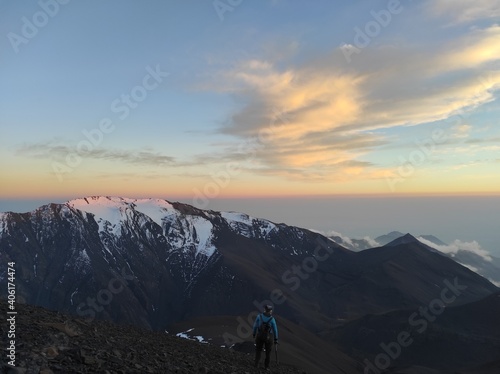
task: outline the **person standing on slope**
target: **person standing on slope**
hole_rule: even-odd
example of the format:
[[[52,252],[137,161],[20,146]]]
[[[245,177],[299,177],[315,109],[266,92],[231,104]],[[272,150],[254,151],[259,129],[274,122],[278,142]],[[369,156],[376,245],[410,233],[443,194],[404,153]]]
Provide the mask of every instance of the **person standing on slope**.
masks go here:
[[[263,347],[265,346],[266,355],[265,360],[265,368],[268,369],[270,361],[273,344],[278,344],[278,331],[276,321],[272,315],[273,311],[273,307],[270,305],[266,305],[264,313],[259,314],[256,319],[253,326],[253,338],[255,339],[256,351],[254,366],[258,367]]]

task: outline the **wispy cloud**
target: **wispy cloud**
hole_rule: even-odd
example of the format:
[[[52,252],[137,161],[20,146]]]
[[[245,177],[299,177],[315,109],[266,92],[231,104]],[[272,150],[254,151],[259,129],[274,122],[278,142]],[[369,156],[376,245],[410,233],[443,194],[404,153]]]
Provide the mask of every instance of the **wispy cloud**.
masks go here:
[[[459,263],[463,266],[474,272],[479,273],[480,271],[479,269],[471,265],[466,264],[458,262]]]
[[[327,237],[340,237],[342,241],[346,243],[351,246],[354,246],[354,244],[350,238],[340,233],[333,230],[332,230],[327,233],[326,234]]]
[[[459,164],[456,165],[451,168],[453,170],[459,170],[461,169],[473,167],[481,164],[483,162],[476,160],[474,161],[469,161],[465,163]]]
[[[475,138],[466,140],[465,143],[470,144],[474,144],[491,143],[495,143],[499,144],[500,142],[500,137],[495,137],[493,138]]]
[[[427,7],[432,15],[447,18],[453,23],[467,23],[481,19],[500,18],[500,0],[463,0],[459,1],[455,0],[428,0]]]
[[[450,146],[446,148],[438,149],[435,152],[435,154],[448,156],[452,155],[456,156],[461,155],[469,157],[481,157],[479,156],[481,153],[492,152],[496,152],[500,151],[500,145],[496,144],[488,145],[482,145],[490,142],[481,142],[479,143],[475,143],[469,144],[465,143],[463,144],[459,144],[456,146]],[[483,163],[486,162],[491,162],[491,158],[487,158],[485,159],[481,159]],[[476,162],[480,162],[480,159],[477,159]],[[455,143],[450,143],[452,145]]]
[[[346,246],[350,249],[355,250],[360,250],[360,246],[359,242],[355,242],[361,239],[352,239],[345,235],[334,230],[331,230],[327,232],[318,231],[316,230],[310,229],[311,231],[319,233],[324,236],[325,236],[336,243],[341,245]],[[376,241],[372,238],[368,236],[364,236],[361,240],[364,240],[370,248],[380,247],[381,245]],[[361,250],[365,249],[366,245],[363,243],[361,246]],[[336,239],[340,237],[340,240]]]
[[[115,162],[138,165],[163,166],[167,165],[174,166],[177,164],[176,159],[173,157],[149,150],[111,150],[100,148],[96,148],[81,154],[81,157],[90,159]],[[56,159],[54,160],[63,159],[69,154],[75,153],[75,148],[70,146],[57,144],[56,140],[44,143],[28,144],[21,145],[17,150],[17,154],[19,155],[37,158]]]
[[[444,253],[456,254],[460,251],[464,251],[473,253],[481,257],[486,261],[491,262],[492,258],[490,252],[482,248],[479,243],[475,241],[467,242],[461,241],[457,239],[448,245],[438,245],[422,237],[419,237],[418,240],[425,244],[438,250]]]
[[[273,173],[290,178],[341,180],[347,175],[356,178],[378,178],[386,173],[383,166],[370,162],[363,163],[367,155],[391,141],[374,130],[402,126],[414,126],[446,119],[458,114],[473,110],[494,100],[500,85],[500,71],[496,65],[500,60],[500,27],[495,25],[482,29],[474,29],[452,43],[422,49],[417,46],[406,45],[365,48],[362,55],[347,66],[340,48],[320,56],[311,56],[310,60],[296,66],[285,66],[279,62],[263,59],[253,59],[242,61],[231,69],[220,72],[215,82],[205,84],[204,88],[232,93],[241,107],[220,127],[220,132],[245,140],[266,137],[255,150],[256,173]],[[471,123],[454,127],[453,134],[458,139],[466,139],[473,129]]]
[[[470,136],[470,132],[472,128],[472,126],[467,124],[464,124],[460,125],[454,126],[452,130],[454,131],[454,132],[451,137],[460,139],[467,138]]]

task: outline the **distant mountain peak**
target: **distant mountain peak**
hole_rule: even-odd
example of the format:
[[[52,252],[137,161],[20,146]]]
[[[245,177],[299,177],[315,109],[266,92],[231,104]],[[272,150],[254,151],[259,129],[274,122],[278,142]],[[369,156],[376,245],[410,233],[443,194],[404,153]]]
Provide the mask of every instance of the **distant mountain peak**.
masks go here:
[[[392,241],[383,246],[386,247],[393,247],[406,244],[416,244],[420,247],[422,247],[432,252],[433,252],[437,253],[441,255],[443,254],[434,248],[422,242],[414,236],[409,233],[407,233]]]
[[[405,235],[404,234],[404,233],[397,231],[393,231],[389,233],[375,238],[374,240],[379,243],[383,246]]]
[[[391,247],[403,244],[416,243],[422,244],[418,239],[409,233],[406,234],[392,241],[384,246]]]
[[[398,235],[396,236],[411,235],[407,233],[408,234],[403,234],[402,232],[396,231],[392,231],[386,235],[393,236]]]

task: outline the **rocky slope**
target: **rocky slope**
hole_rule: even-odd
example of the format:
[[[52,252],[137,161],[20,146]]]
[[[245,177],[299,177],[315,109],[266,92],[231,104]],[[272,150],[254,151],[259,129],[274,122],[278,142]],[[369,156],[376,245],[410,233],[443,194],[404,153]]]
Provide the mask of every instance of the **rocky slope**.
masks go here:
[[[16,368],[9,367],[5,361],[5,353],[1,357],[0,367],[3,373],[45,374],[58,373],[123,373],[176,373],[191,374],[195,373],[214,374],[243,373],[247,374],[259,373],[260,369],[253,368],[253,355],[245,354],[231,350],[187,340],[162,332],[154,332],[124,325],[118,325],[103,321],[87,321],[38,307],[16,304]],[[272,373],[295,374],[307,372],[290,366],[283,362],[278,365],[272,360]],[[0,299],[0,315],[7,316],[7,303]],[[7,331],[8,325],[6,318],[1,318],[0,323],[2,331]],[[2,352],[6,347],[6,342],[2,342]]]

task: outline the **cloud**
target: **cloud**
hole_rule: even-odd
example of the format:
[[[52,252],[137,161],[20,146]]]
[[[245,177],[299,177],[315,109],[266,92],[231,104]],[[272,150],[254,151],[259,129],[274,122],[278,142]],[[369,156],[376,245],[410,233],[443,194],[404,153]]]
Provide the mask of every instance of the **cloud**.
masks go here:
[[[451,19],[453,23],[467,23],[481,19],[500,18],[500,0],[463,0],[459,1],[455,0],[429,0],[426,5],[433,16]]]
[[[331,230],[326,233],[321,231],[311,230],[312,231],[319,233],[324,236],[325,236],[334,242],[348,248],[352,250],[363,250],[366,248],[372,248],[379,247],[380,243],[377,242],[373,239],[368,236],[363,237],[363,240],[369,245],[367,246],[363,243],[355,242],[361,239],[352,239],[336,231]],[[335,238],[340,238],[340,242],[333,239]]]
[[[449,156],[451,155],[456,156],[460,155],[470,157],[479,157],[475,160],[470,160],[465,164],[478,163],[490,163],[495,161],[490,158],[492,157],[486,158],[481,154],[486,152],[491,153],[498,153],[500,150],[500,145],[496,144],[487,145],[483,145],[491,142],[483,141],[485,142],[475,142],[468,145],[466,141],[464,145],[451,146],[455,143],[450,142],[450,146],[446,148],[438,149],[433,152],[436,154]],[[462,162],[456,166],[464,165],[464,162]]]
[[[453,170],[459,170],[461,169],[473,167],[478,165],[482,163],[481,161],[476,160],[474,161],[469,161],[465,163],[459,164],[456,165],[451,168]]]
[[[493,25],[484,29],[476,29],[453,45],[450,52],[437,58],[436,61],[441,64],[441,68],[448,70],[449,68],[454,70],[461,69],[476,68],[481,65],[494,61],[498,61],[500,53],[500,25]],[[488,85],[487,78],[485,74],[483,84]]]
[[[419,237],[418,240],[427,245],[440,251],[441,252],[446,253],[455,254],[460,251],[464,251],[473,253],[481,257],[486,261],[491,262],[492,258],[490,252],[482,248],[478,242],[474,241],[470,242],[466,242],[458,240],[458,239],[448,245],[438,245],[422,237]]]
[[[374,248],[377,247],[381,246],[381,244],[377,242],[377,241],[373,239],[368,236],[364,236],[366,237],[363,237],[363,241],[364,239],[370,246]]]
[[[350,238],[339,233],[333,230],[331,230],[325,235],[328,237],[340,237],[343,243],[338,243],[336,244],[341,244],[345,243],[352,247],[355,247],[355,245]]]
[[[80,157],[91,159],[124,163],[138,165],[163,166],[167,165],[171,166],[176,165],[176,158],[148,150],[108,150],[100,148],[95,148],[87,152],[82,153]],[[37,158],[45,158],[59,160],[64,160],[66,156],[76,152],[75,147],[57,144],[54,140],[45,143],[25,144],[17,149],[17,153],[20,155]]]
[[[368,69],[364,62],[381,59],[377,55],[382,52],[386,53],[385,65],[379,67],[365,81],[365,100],[367,104],[364,111],[366,120],[363,125],[369,128],[376,128],[403,125],[415,125],[447,119],[455,115],[462,115],[494,100],[496,91],[500,88],[500,71],[497,66],[500,59],[500,27],[496,25],[483,29],[476,29],[456,40],[445,45],[428,46],[425,50],[403,46],[396,48],[362,51],[367,58],[356,67],[363,70]]]
[[[237,95],[240,100],[245,103],[245,107],[233,116],[227,126],[221,129],[223,132],[235,135],[250,135],[257,136],[259,132],[267,134],[269,141],[283,141],[300,139],[304,136],[328,131],[353,120],[359,115],[361,107],[361,94],[359,89],[360,79],[351,75],[316,69],[312,67],[289,69],[281,71],[268,62],[253,60],[241,63],[236,70],[229,73],[225,78],[236,83],[235,89],[241,87]]]
[[[465,143],[469,144],[473,144],[492,143],[500,143],[500,137],[494,137],[492,138],[480,138],[468,139]]]
[[[391,141],[376,130],[400,126],[413,126],[443,120],[466,113],[494,100],[500,85],[500,71],[497,66],[500,59],[500,27],[496,25],[487,28],[471,30],[453,42],[424,49],[412,45],[367,47],[348,65],[340,48],[312,57],[299,65],[287,65],[282,61],[250,58],[218,73],[212,84],[206,83],[203,88],[231,93],[240,106],[220,128],[220,132],[254,144],[251,170],[260,174],[272,174],[291,179],[302,179],[340,181],[348,179],[376,179],[388,174],[385,166],[366,161],[371,152]],[[469,124],[454,127],[454,137],[466,138],[472,129]]]
[[[478,273],[479,275],[479,269],[473,266],[466,264],[458,262],[458,263],[472,271]]]
[[[253,60],[242,63],[236,70],[229,73],[225,79],[235,83],[234,94],[245,105],[219,131],[244,139],[253,139],[254,160],[261,165],[253,170],[261,174],[277,174],[290,179],[310,179],[341,178],[347,174],[355,174],[373,164],[357,160],[357,156],[367,153],[371,149],[385,143],[380,136],[370,133],[354,133],[347,131],[335,131],[335,129],[355,120],[360,112],[362,101],[358,91],[359,78],[345,74],[328,73],[309,67],[280,71],[269,62]]]
[[[470,132],[472,128],[472,125],[462,124],[460,125],[455,126],[451,129],[455,132],[451,135],[451,137],[461,139],[466,138],[470,136]]]

